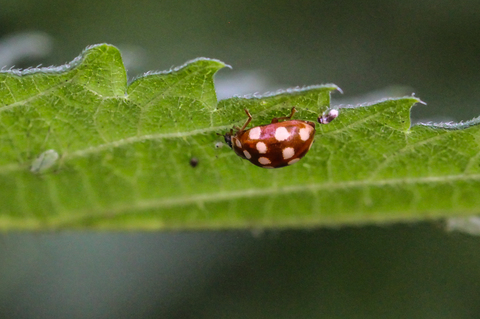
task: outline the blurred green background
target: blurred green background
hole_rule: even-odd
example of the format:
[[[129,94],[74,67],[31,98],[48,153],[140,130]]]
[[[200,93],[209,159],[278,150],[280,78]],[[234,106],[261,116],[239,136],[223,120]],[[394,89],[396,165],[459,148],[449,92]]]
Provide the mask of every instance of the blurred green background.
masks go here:
[[[480,318],[480,240],[470,235],[446,232],[442,222],[429,224],[351,227],[335,229],[153,233],[7,233],[0,236],[0,318],[401,318]],[[121,1],[0,0],[0,66],[19,67],[58,65],[72,60],[88,45],[105,42],[117,45],[122,51],[130,80],[148,70],[164,70],[201,56],[220,59],[234,67],[219,72],[216,81],[219,98],[313,84],[334,83],[344,89],[345,95],[335,94],[333,103],[369,102],[383,97],[415,94],[429,105],[414,107],[412,121],[467,120],[480,114],[480,58],[480,2],[443,0],[357,1]]]

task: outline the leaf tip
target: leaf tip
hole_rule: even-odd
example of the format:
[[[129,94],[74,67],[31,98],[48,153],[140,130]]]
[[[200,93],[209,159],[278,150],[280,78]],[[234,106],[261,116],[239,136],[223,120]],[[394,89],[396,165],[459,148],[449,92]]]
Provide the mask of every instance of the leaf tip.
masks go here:
[[[209,67],[214,68],[217,70],[219,70],[225,67],[232,69],[233,68],[229,65],[217,59],[203,57],[199,57],[192,60],[188,61],[182,65],[174,68],[169,71],[177,71],[188,66],[192,64],[203,64],[203,65],[207,64]]]
[[[85,53],[89,51],[93,50],[97,48],[102,50],[106,50],[110,48],[113,48],[117,50],[119,49],[115,47],[116,46],[106,43],[101,43],[97,44],[89,45],[81,52],[84,53]]]
[[[330,84],[332,87],[333,89],[334,87],[333,91],[335,90],[339,92],[340,94],[344,94],[343,90],[341,88],[334,84]]]
[[[410,95],[412,96],[406,96],[401,99],[406,99],[411,98],[415,100],[414,104],[415,103],[418,103],[423,105],[427,105],[427,103],[420,99],[421,98],[416,97],[414,92]]]

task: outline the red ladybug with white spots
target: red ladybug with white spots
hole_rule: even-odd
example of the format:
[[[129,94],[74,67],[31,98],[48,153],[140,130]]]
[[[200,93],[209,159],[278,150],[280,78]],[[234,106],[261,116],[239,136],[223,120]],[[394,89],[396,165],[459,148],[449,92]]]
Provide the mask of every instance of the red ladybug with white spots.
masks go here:
[[[245,108],[248,118],[242,128],[236,128],[237,132],[234,135],[232,129],[224,135],[225,141],[235,152],[239,156],[262,168],[278,168],[287,166],[298,162],[309,150],[313,142],[315,133],[315,123],[310,121],[296,120],[291,120],[296,110],[294,106],[289,116],[277,118],[273,118],[270,124],[254,127],[245,131],[245,129],[253,118]],[[286,120],[282,122],[278,121]]]

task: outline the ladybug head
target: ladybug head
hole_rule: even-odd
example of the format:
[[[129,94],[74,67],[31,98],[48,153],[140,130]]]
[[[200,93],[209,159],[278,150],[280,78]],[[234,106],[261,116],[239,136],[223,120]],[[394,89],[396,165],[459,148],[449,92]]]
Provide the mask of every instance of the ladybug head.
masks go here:
[[[230,132],[225,133],[224,138],[226,144],[231,148],[232,148],[232,141],[231,139],[233,134],[233,130],[230,130]]]
[[[231,130],[223,135],[218,133],[217,134],[217,135],[222,136],[223,136],[226,144],[231,148],[232,148],[232,140],[231,140],[233,135],[233,131],[231,128]]]

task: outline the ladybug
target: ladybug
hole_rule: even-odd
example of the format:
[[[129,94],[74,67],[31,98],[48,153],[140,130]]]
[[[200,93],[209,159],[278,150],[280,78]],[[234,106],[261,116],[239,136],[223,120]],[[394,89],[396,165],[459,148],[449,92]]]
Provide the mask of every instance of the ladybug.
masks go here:
[[[315,133],[315,123],[310,121],[296,120],[291,120],[296,110],[294,106],[289,116],[276,118],[273,118],[270,124],[255,127],[245,130],[245,129],[253,118],[247,109],[245,109],[248,118],[242,128],[234,127],[238,131],[234,134],[232,129],[224,135],[225,141],[235,152],[239,156],[262,168],[281,168],[298,162],[309,150],[313,142]],[[282,122],[278,121],[286,120]]]

